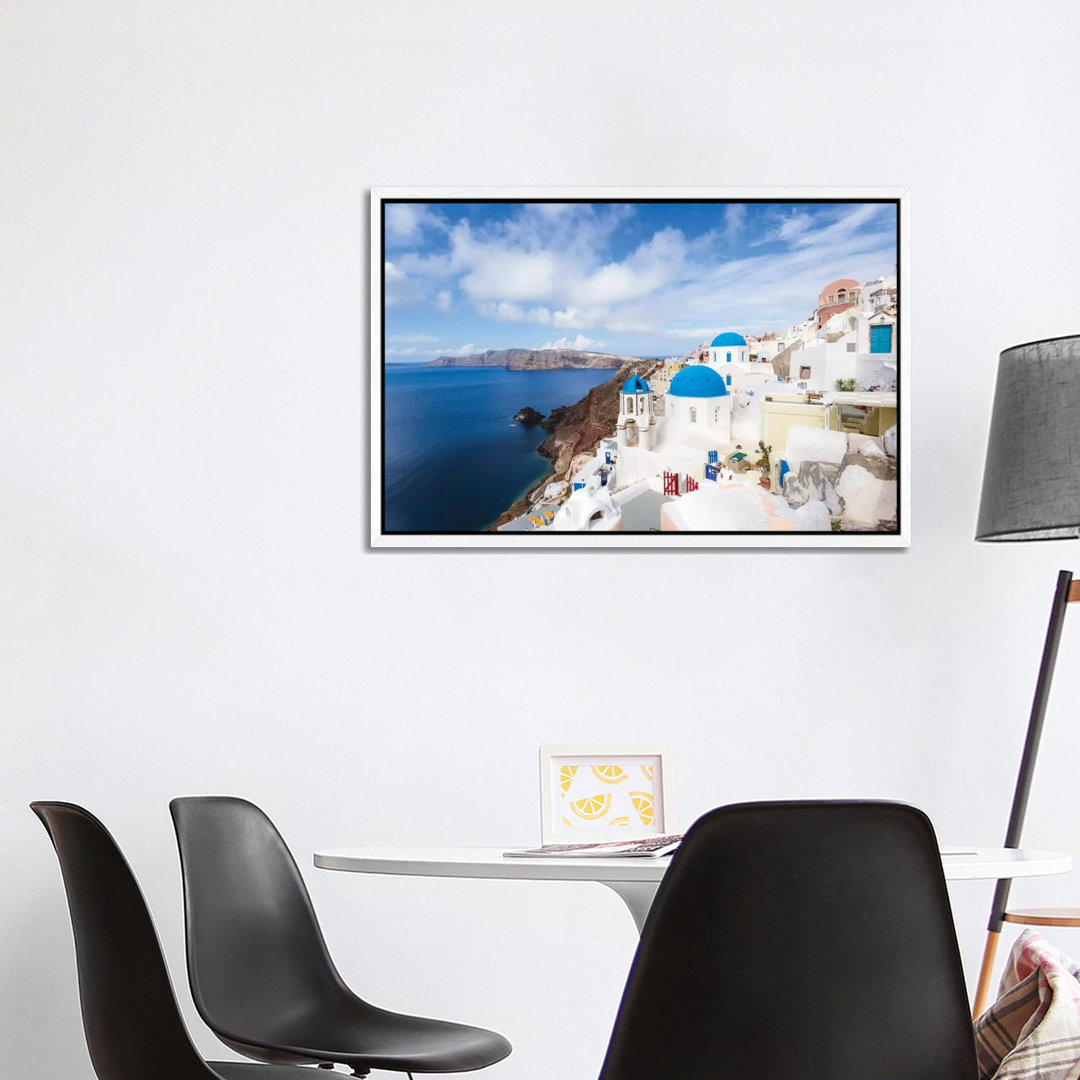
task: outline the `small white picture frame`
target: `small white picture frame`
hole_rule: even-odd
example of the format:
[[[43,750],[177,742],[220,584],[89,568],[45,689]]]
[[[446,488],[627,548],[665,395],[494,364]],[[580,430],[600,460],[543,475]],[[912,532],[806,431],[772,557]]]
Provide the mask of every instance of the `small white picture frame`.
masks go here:
[[[611,746],[540,746],[541,844],[632,840],[671,834],[675,831],[671,804],[670,749],[662,746],[612,747]]]

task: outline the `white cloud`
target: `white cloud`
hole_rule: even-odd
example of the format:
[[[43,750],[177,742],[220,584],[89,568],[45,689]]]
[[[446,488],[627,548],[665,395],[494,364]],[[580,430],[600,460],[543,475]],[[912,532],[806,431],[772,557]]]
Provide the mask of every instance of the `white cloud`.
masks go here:
[[[451,229],[451,268],[461,274],[460,287],[482,312],[507,321],[545,321],[545,309],[555,303],[567,312],[593,308],[602,316],[604,307],[648,294],[676,279],[683,272],[690,251],[682,232],[674,228],[661,229],[623,260],[599,264],[598,247],[582,243],[581,232],[564,238],[567,246],[537,245],[534,229],[517,222],[511,239],[505,232],[491,237],[475,233],[466,220]],[[601,227],[590,221],[583,230],[589,237],[597,228],[608,229],[607,221]],[[574,325],[580,325],[580,316],[574,316]]]
[[[391,261],[386,261],[384,265],[384,298],[386,307],[390,308],[410,305],[421,299],[423,295],[423,287],[421,282],[411,277],[398,265]]]
[[[672,328],[664,328],[654,332],[666,338],[678,340],[698,341],[715,336],[717,332],[717,327],[689,328],[688,329]]]
[[[434,335],[419,333],[396,333],[387,335],[386,340],[391,342],[414,343],[432,343],[438,340]]]
[[[881,204],[858,204],[829,224],[816,230],[805,230],[799,235],[798,242],[800,246],[818,245],[844,242],[850,239],[864,226],[880,215],[887,208]]]
[[[629,257],[618,263],[609,263],[584,280],[574,283],[574,298],[585,303],[612,304],[643,296],[669,283],[677,277],[684,267],[686,258],[686,242],[681,230],[666,227],[637,248]]]
[[[477,348],[473,342],[456,347],[447,347],[435,350],[436,354],[440,356],[465,356],[484,351]]]
[[[387,308],[420,305],[430,300],[434,289],[450,275],[449,257],[445,255],[422,256],[414,252],[402,252],[384,263],[384,289]],[[450,295],[447,290],[441,290],[432,301],[440,310],[449,311]],[[447,297],[444,307],[440,297],[444,291]]]
[[[385,208],[386,241],[393,244],[411,244],[420,240],[422,232],[425,228],[446,228],[446,222],[439,214],[423,203],[386,203]]]
[[[569,268],[560,265],[560,255],[549,249],[529,250],[496,241],[487,242],[474,237],[468,221],[461,221],[451,231],[451,267],[463,273],[459,284],[471,298],[478,301],[542,301],[553,297],[561,272]]]
[[[733,203],[726,206],[723,233],[725,241],[732,243],[740,239],[745,228],[745,224],[747,209],[746,205],[741,203]]]
[[[506,301],[498,302],[482,302],[476,305],[477,312],[485,317],[496,319],[505,322],[533,322],[543,325],[550,325],[552,321],[552,312],[544,306],[536,306],[528,309],[519,304]]]
[[[417,346],[401,347],[394,345],[387,346],[384,350],[385,356],[406,357],[459,356],[465,356],[485,350],[479,349],[472,343],[459,346],[440,347],[436,345],[422,348]],[[431,338],[427,340],[434,341],[438,339]],[[389,335],[387,340],[390,340],[393,335]]]
[[[550,219],[556,219],[573,212],[576,208],[576,204],[570,203],[536,203],[531,205],[536,213],[543,217]]]
[[[444,312],[450,311],[451,307],[451,293],[447,290],[440,290],[436,297],[435,306],[440,310]]]
[[[583,351],[588,351],[603,346],[604,342],[586,337],[579,333],[573,340],[563,337],[553,342],[545,343],[537,348],[542,349],[567,349]]]
[[[766,233],[764,237],[756,241],[753,246],[779,240],[785,242],[792,248],[839,243],[851,237],[864,226],[883,213],[888,208],[883,204],[864,203],[856,204],[833,219],[824,223],[807,212],[797,208],[786,215],[780,215],[776,225]]]
[[[751,246],[757,246],[776,241],[782,241],[791,244],[798,244],[804,235],[814,222],[814,218],[808,212],[795,208],[788,214],[778,214],[777,223],[762,237]]]

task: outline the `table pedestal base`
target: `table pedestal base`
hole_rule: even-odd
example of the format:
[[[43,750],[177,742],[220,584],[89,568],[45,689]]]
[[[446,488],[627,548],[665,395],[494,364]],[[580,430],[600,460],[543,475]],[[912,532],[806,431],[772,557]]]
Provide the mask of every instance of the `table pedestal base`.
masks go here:
[[[658,887],[658,882],[607,882],[601,882],[620,896],[629,910],[634,920],[637,930],[640,935]]]

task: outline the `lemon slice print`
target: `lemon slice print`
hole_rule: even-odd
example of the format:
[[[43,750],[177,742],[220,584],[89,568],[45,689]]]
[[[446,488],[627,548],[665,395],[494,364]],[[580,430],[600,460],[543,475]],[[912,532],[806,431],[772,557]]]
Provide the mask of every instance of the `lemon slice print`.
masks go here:
[[[615,765],[600,765],[591,767],[592,772],[597,779],[607,784],[615,784],[627,779],[628,775],[622,767]]]
[[[629,816],[621,816],[612,819],[609,823],[610,826],[629,826]]]
[[[629,792],[631,801],[640,818],[642,824],[647,826],[653,824],[654,820],[654,803],[652,795],[643,791]]]
[[[603,817],[610,808],[612,795],[608,794],[599,795],[583,798],[569,804],[570,808],[575,815],[584,820],[596,820]]]
[[[650,782],[653,778],[654,772],[654,766],[648,765],[642,765],[641,768],[643,774]]]
[[[568,792],[575,775],[578,769],[577,765],[564,765],[560,767],[559,780],[561,790],[564,795]]]

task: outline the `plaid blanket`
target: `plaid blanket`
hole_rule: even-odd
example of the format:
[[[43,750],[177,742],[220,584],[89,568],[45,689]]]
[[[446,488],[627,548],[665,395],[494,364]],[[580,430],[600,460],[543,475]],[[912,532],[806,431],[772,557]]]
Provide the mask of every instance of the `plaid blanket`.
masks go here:
[[[980,1080],[1080,1080],[1080,965],[1051,947],[1038,932],[1026,929],[1013,946],[1000,984],[998,1000],[976,1021],[975,1032]]]

